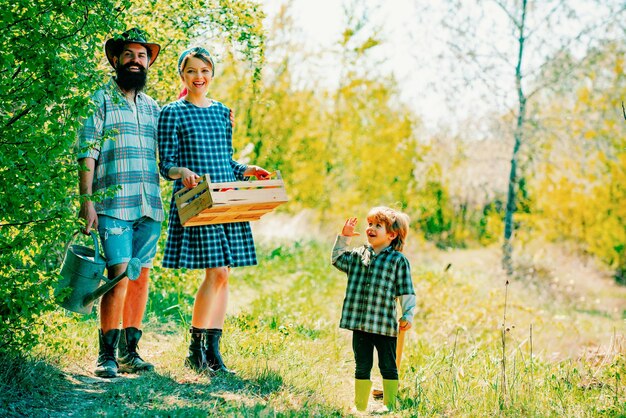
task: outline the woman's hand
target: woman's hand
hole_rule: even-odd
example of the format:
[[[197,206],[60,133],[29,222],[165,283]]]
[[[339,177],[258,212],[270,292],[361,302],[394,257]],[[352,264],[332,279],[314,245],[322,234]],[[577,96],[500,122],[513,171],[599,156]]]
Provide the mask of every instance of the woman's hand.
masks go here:
[[[259,180],[268,180],[272,175],[271,173],[264,169],[258,166],[250,165],[250,167],[249,165],[244,173],[244,176],[254,176]]]
[[[412,325],[411,322],[401,319],[400,318],[399,324],[400,330],[405,331],[411,328]]]
[[[190,170],[186,168],[181,168],[181,177],[183,186],[189,189],[196,187],[200,178],[197,174]]]
[[[342,229],[341,235],[344,236],[350,237],[354,236],[358,236],[361,234],[359,233],[354,231],[358,221],[357,218],[353,217],[354,218],[348,218],[345,223]]]
[[[183,186],[189,189],[194,188],[198,183],[201,177],[192,171],[185,167],[173,167],[169,169],[168,176],[173,179],[181,179]]]

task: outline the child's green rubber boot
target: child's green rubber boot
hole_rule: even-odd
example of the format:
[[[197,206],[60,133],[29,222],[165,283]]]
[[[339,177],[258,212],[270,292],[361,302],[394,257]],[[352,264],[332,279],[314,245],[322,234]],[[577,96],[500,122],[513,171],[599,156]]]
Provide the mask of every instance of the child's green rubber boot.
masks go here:
[[[372,386],[372,382],[368,379],[355,379],[355,406],[358,411],[366,411],[367,409],[370,392]]]
[[[392,411],[396,409],[396,401],[398,390],[398,380],[391,380],[383,379],[383,402],[389,411]]]

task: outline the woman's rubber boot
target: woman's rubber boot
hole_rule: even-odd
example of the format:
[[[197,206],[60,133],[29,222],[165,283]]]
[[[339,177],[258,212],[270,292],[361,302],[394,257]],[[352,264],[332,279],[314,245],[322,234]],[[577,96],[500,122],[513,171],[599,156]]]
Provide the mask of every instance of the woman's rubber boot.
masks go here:
[[[383,403],[389,411],[394,411],[396,408],[396,402],[398,390],[398,380],[394,379],[394,380],[383,379]]]
[[[355,406],[357,411],[366,411],[367,409],[372,382],[368,379],[355,379]]]
[[[220,341],[222,334],[222,329],[208,329],[206,334],[205,347],[205,354],[207,363],[210,368],[216,372],[232,374],[236,374],[237,373],[227,368],[224,363],[220,351]]]
[[[193,327],[190,330],[191,338],[188,355],[185,359],[185,365],[198,373],[211,372],[208,368],[205,355],[203,342],[206,334],[207,329],[201,329]]]
[[[105,333],[104,334],[100,328],[99,333],[99,354],[95,371],[95,375],[99,377],[112,378],[117,377],[118,368],[118,364],[116,360],[116,353],[120,335],[120,329],[114,329],[110,330]]]
[[[138,347],[138,343],[142,335],[142,331],[134,327],[130,327],[122,330],[123,331],[120,338],[118,353],[119,372],[128,373],[150,372],[154,370],[154,365],[142,359],[137,352]]]

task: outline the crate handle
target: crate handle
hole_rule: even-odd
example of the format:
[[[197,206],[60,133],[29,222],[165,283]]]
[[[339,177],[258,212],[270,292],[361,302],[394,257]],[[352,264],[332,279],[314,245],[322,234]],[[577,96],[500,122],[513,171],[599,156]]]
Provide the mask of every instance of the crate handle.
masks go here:
[[[194,188],[190,189],[189,189],[185,187],[182,188],[174,194],[174,198],[178,198],[184,194],[198,187],[206,181],[207,184],[211,183],[210,182],[210,178],[209,174],[205,174],[199,177],[201,178],[199,179],[197,184]]]
[[[205,174],[200,176],[197,186],[191,189],[184,187],[178,191],[174,194],[175,199],[179,199],[182,195],[198,187],[206,181],[207,185],[211,183],[209,174]],[[276,170],[271,172],[268,180],[275,176],[279,181],[282,177],[280,170]],[[252,177],[254,176],[249,176],[247,181],[252,183]],[[264,181],[262,180],[253,180],[256,181]]]

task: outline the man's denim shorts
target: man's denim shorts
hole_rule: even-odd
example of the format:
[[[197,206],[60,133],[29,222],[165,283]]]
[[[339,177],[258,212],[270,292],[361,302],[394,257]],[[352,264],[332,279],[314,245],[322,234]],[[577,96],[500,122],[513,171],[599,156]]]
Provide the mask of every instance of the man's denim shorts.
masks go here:
[[[132,258],[138,258],[141,262],[143,268],[151,268],[153,259],[156,254],[158,241],[160,236],[161,227],[161,223],[145,216],[135,221],[126,221],[103,215],[98,215],[98,230],[105,257],[107,258],[107,267],[122,263],[127,263]]]

